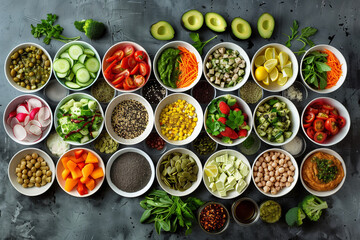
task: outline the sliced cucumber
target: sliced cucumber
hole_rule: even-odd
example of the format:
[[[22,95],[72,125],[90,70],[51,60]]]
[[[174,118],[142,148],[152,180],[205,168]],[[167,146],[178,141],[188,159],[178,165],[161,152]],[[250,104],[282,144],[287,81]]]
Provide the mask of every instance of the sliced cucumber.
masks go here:
[[[90,140],[89,136],[85,135],[87,136],[83,136],[80,141],[80,143],[85,143],[89,141]]]
[[[67,79],[65,80],[72,81],[75,75],[73,72],[70,72],[70,74],[64,78]]]
[[[53,67],[56,73],[67,73],[67,72],[70,68],[70,64],[68,60],[64,59],[60,58],[62,59],[57,59],[55,62],[54,60]]]
[[[76,82],[79,86],[84,87],[88,86],[92,83],[94,79],[91,78],[88,82],[82,83],[80,81],[76,80]]]
[[[88,82],[90,79],[91,78],[89,72],[86,68],[81,68],[76,71],[76,77],[77,81],[78,81],[82,83]]]
[[[62,58],[66,59],[70,62],[71,66],[71,68],[74,64],[74,61],[70,56],[68,53],[69,52],[63,52],[60,56],[60,58]]]
[[[89,73],[91,77],[92,78],[96,78],[97,74],[93,73],[94,72],[89,72]]]
[[[86,49],[85,48],[84,53],[90,55],[91,56],[95,56],[95,53],[90,49]]]
[[[79,59],[78,59],[80,63],[84,64],[85,60],[87,56],[86,54],[81,54],[83,55],[79,56]]]
[[[83,48],[81,47],[83,46],[77,45],[72,45],[71,47],[70,45],[68,52],[71,58],[75,60],[78,60],[79,56],[83,54],[84,52]]]
[[[93,57],[86,60],[85,65],[86,69],[90,72],[94,72],[95,73],[99,70],[100,66],[100,64],[98,60],[95,58]]]
[[[85,68],[85,66],[84,65],[80,63],[76,63],[72,68],[73,73],[76,74],[77,70],[81,68]]]
[[[81,86],[73,82],[69,81],[65,81],[65,85],[70,88],[77,89],[81,88]]]
[[[68,72],[64,73],[56,73],[57,77],[60,78],[65,78],[68,74]]]

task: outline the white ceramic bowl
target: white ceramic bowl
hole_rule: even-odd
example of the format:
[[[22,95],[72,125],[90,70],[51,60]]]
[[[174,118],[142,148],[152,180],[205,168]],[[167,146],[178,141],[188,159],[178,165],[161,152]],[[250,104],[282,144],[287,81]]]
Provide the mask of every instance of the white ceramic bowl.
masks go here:
[[[68,43],[67,43],[60,48],[55,55],[54,60],[55,61],[63,52],[67,51],[70,46],[75,45],[81,45],[84,49],[88,49],[92,50],[95,54],[95,56],[101,65],[101,60],[100,56],[97,51],[93,46],[86,42],[82,41],[73,41]],[[54,75],[61,85],[66,88],[72,91],[81,91],[90,87],[95,83],[99,76],[101,72],[101,70],[99,69],[96,75],[96,77],[90,85],[76,89],[70,88],[65,85],[63,81],[59,79],[54,69],[53,68],[54,74]],[[73,80],[74,82],[75,77],[75,75]]]
[[[350,115],[349,114],[346,108],[338,101],[334,99],[326,97],[320,97],[315,99],[314,99],[307,104],[302,113],[301,118],[301,126],[303,130],[304,133],[309,140],[318,145],[323,146],[331,146],[336,144],[343,140],[346,136],[349,131],[351,123]],[[303,120],[306,110],[311,106],[318,103],[328,104],[336,108],[340,116],[344,117],[346,121],[346,125],[342,128],[340,129],[338,133],[330,138],[328,138],[322,143],[318,143],[316,142],[307,135],[306,130],[303,125],[304,125],[304,121]]]
[[[119,195],[124,197],[131,198],[137,197],[142,195],[147,191],[149,190],[153,183],[155,178],[155,168],[152,160],[147,153],[137,148],[123,148],[112,155],[107,163],[106,170],[106,178],[107,182],[113,191]],[[131,152],[136,153],[142,155],[148,162],[150,166],[151,172],[151,176],[149,181],[146,186],[142,189],[138,191],[134,192],[126,192],[122,190],[115,186],[111,179],[111,168],[115,160],[120,156],[125,153],[129,153]],[[131,161],[131,159],[128,160]]]
[[[326,44],[321,44],[310,48],[306,52],[303,56],[300,63],[300,73],[301,79],[302,79],[305,86],[309,89],[317,93],[321,94],[325,94],[333,92],[340,88],[344,82],[346,78],[347,74],[347,65],[346,61],[344,57],[340,51],[334,47]],[[326,49],[332,52],[336,57],[339,61],[341,65],[342,74],[335,86],[332,87],[327,89],[319,90],[321,89],[316,89],[311,86],[305,81],[304,76],[302,72],[303,61],[307,55],[314,51],[323,51]]]
[[[90,196],[94,194],[100,188],[104,181],[106,174],[105,169],[105,165],[101,157],[94,151],[90,149],[86,148],[73,148],[63,154],[59,159],[56,166],[56,175],[57,181],[61,188],[67,193],[72,196],[81,198]],[[102,168],[104,173],[104,176],[100,178],[95,180],[96,184],[94,189],[92,190],[88,190],[88,194],[82,195],[81,196],[77,190],[77,185],[69,192],[65,190],[65,181],[62,177],[62,172],[64,169],[61,159],[66,156],[74,156],[74,152],[77,150],[81,150],[82,149],[87,152],[90,152],[96,156],[99,161],[98,166]]]
[[[278,92],[283,91],[288,88],[293,84],[297,77],[299,69],[299,67],[297,59],[295,55],[290,49],[283,45],[278,43],[271,43],[265,45],[258,50],[253,57],[251,63],[251,74],[255,82],[261,87],[265,90],[271,92]],[[287,53],[292,64],[293,75],[288,80],[285,85],[281,86],[276,83],[277,82],[272,82],[268,85],[264,85],[263,83],[256,80],[255,75],[255,59],[260,55],[264,55],[267,47],[274,47],[279,55],[280,50],[286,53]]]
[[[8,170],[8,176],[11,183],[14,188],[20,193],[27,196],[37,196],[45,192],[50,188],[54,181],[55,177],[55,166],[53,161],[49,155],[45,152],[39,149],[35,148],[25,148],[16,153],[12,158],[9,163]],[[46,161],[49,167],[52,172],[52,176],[51,182],[41,187],[23,188],[17,181],[17,176],[15,173],[17,166],[21,161],[27,154],[33,154],[31,153],[36,153]]]
[[[103,58],[102,63],[102,73],[104,77],[104,78],[109,85],[117,91],[122,92],[133,92],[143,87],[149,79],[150,77],[152,68],[150,56],[144,48],[140,45],[134,42],[128,41],[123,41],[115,44],[110,47],[106,52]],[[106,62],[106,58],[107,59],[113,55],[116,51],[124,48],[129,45],[131,45],[134,47],[134,51],[140,50],[146,53],[147,57],[145,62],[148,64],[149,68],[149,73],[145,80],[145,84],[137,88],[132,89],[128,90],[123,89],[115,88],[113,84],[111,84],[111,81],[105,77],[104,73],[106,69],[111,63]]]
[[[268,197],[280,197],[285,195],[289,193],[295,186],[299,177],[299,169],[297,163],[295,159],[291,154],[286,151],[282,149],[277,148],[274,148],[266,150],[258,155],[255,159],[253,163],[251,171],[252,179],[253,182],[257,189],[263,194]],[[265,153],[272,152],[270,151],[274,151],[282,153],[285,155],[289,156],[292,163],[295,168],[295,173],[293,177],[294,181],[291,183],[290,187],[285,187],[278,192],[278,193],[274,195],[269,192],[270,193],[266,193],[259,188],[255,182],[254,172],[254,168],[259,158]]]
[[[340,190],[344,183],[346,178],[346,167],[345,163],[343,159],[338,153],[333,150],[326,148],[318,148],[308,153],[304,158],[301,164],[300,169],[300,178],[301,182],[304,187],[309,193],[319,197],[326,197],[330,196],[334,194],[338,191]],[[314,190],[307,185],[304,181],[302,176],[303,166],[306,159],[308,158],[313,154],[318,152],[323,152],[332,155],[338,159],[341,163],[344,171],[344,177],[337,187],[331,190],[327,191],[318,191]]]
[[[56,107],[54,114],[54,126],[56,130],[58,126],[58,118],[57,116],[60,110],[60,107],[66,103],[68,101],[72,99],[76,100],[74,101],[79,101],[80,99],[85,98],[90,100],[94,100],[97,104],[98,106],[98,110],[100,111],[102,118],[103,116],[103,121],[98,131],[99,132],[98,136],[97,136],[89,141],[84,143],[74,142],[76,141],[64,140],[67,142],[72,145],[77,146],[81,146],[93,142],[100,134],[101,133],[104,126],[104,113],[100,104],[94,97],[88,94],[84,93],[74,93],[67,96],[60,101]]]
[[[234,43],[230,42],[223,42],[217,44],[210,49],[205,56],[203,63],[203,72],[206,79],[212,86],[218,90],[222,91],[227,92],[233,91],[238,89],[245,84],[248,79],[250,75],[251,64],[248,56],[244,49],[242,48],[238,45]],[[207,75],[208,71],[206,67],[206,63],[210,55],[216,50],[223,47],[227,48],[225,49],[230,49],[238,51],[243,59],[245,60],[246,64],[245,69],[245,73],[242,80],[234,86],[225,88],[222,88],[219,86],[210,81],[209,77]]]
[[[171,195],[176,196],[185,196],[190,194],[196,190],[200,184],[201,182],[203,172],[202,165],[200,160],[197,156],[196,154],[189,150],[184,148],[174,148],[164,153],[160,158],[157,163],[156,170],[156,177],[158,182],[162,189]],[[160,169],[160,165],[164,158],[168,156],[170,154],[175,152],[181,153],[183,154],[187,154],[195,160],[197,164],[198,168],[197,181],[193,182],[191,187],[184,191],[180,191],[178,190],[172,189],[166,185],[163,181],[160,176],[161,174]]]
[[[4,66],[4,72],[7,79],[11,86],[15,88],[17,90],[21,92],[28,93],[32,93],[37,92],[44,88],[50,80],[51,79],[52,69],[53,68],[52,59],[49,53],[41,46],[37,44],[29,42],[27,42],[18,45],[12,49],[8,55],[7,55]],[[50,62],[50,71],[49,76],[45,84],[42,86],[38,88],[33,90],[29,90],[25,88],[20,86],[13,81],[13,79],[10,74],[10,67],[9,69],[12,60],[11,59],[11,55],[18,51],[18,50],[23,49],[30,46],[34,46],[37,48],[42,50],[44,54],[48,57],[48,59]]]
[[[238,192],[234,189],[227,192],[227,196],[225,197],[219,196],[221,195],[217,192],[219,191],[212,192],[210,188],[209,187],[210,183],[208,178],[205,172],[203,174],[203,180],[204,184],[209,192],[214,196],[223,199],[232,199],[237,197],[244,193],[245,191],[248,187],[250,183],[251,179],[251,166],[247,158],[241,153],[235,150],[229,149],[223,149],[212,154],[207,160],[204,166],[204,170],[209,161],[210,161],[221,155],[228,154],[237,158],[235,159],[241,159],[243,163],[244,163],[248,166],[249,172],[245,179],[247,185],[246,186],[241,192],[241,193]]]
[[[174,145],[181,146],[191,143],[200,133],[202,128],[203,117],[203,113],[202,109],[200,105],[194,98],[187,94],[181,93],[176,93],[169,95],[163,99],[162,100],[158,105],[156,108],[155,113],[155,128],[158,134],[167,142]],[[160,115],[162,110],[169,104],[176,102],[179,99],[184,100],[195,107],[195,111],[197,115],[198,120],[192,134],[187,138],[183,140],[176,141],[174,140],[170,140],[163,134],[162,133],[160,123]]]
[[[53,114],[51,109],[47,102],[40,97],[35,95],[29,94],[24,94],[26,95],[21,95],[13,99],[6,107],[3,116],[3,124],[6,132],[11,139],[16,142],[23,145],[33,145],[39,143],[45,139],[47,137],[51,130],[53,122]],[[42,103],[44,107],[45,105],[50,111],[50,117],[51,121],[47,128],[42,132],[42,136],[38,140],[29,142],[24,140],[19,140],[14,136],[13,131],[11,127],[7,122],[8,117],[10,112],[15,111],[18,105],[25,102],[27,100],[31,98],[39,99]]]
[[[133,145],[138,143],[146,139],[147,137],[151,132],[153,127],[154,117],[153,111],[151,106],[146,99],[139,95],[134,93],[126,93],[119,95],[116,97],[109,103],[105,112],[105,126],[107,131],[112,138],[117,142],[121,144],[128,145]],[[115,107],[123,101],[125,101],[126,100],[134,100],[140,102],[145,108],[148,114],[148,123],[144,131],[140,135],[135,138],[131,139],[126,139],[119,136],[118,135],[114,130],[111,121],[112,114]]]
[[[159,83],[165,88],[171,91],[176,92],[184,92],[191,89],[193,87],[197,84],[201,77],[202,73],[202,59],[200,55],[196,49],[190,44],[186,42],[182,41],[173,41],[168,43],[167,43],[160,48],[156,53],[153,62],[154,70],[154,74]],[[168,48],[176,48],[176,50],[179,46],[184,47],[189,51],[195,54],[198,64],[198,74],[195,80],[188,87],[182,88],[174,88],[167,86],[161,81],[157,68],[157,63],[163,51]]]
[[[273,95],[265,98],[261,100],[255,108],[254,110],[253,119],[254,130],[257,136],[264,142],[272,146],[281,146],[289,142],[293,139],[294,139],[297,134],[300,127],[300,123],[299,114],[297,109],[295,105],[288,99],[284,97],[277,95]],[[269,141],[266,137],[261,137],[258,133],[256,129],[257,125],[256,124],[256,112],[260,105],[264,104],[265,103],[272,98],[276,98],[280,100],[281,101],[286,103],[287,107],[290,111],[291,129],[289,130],[293,132],[292,133],[291,137],[287,139],[282,143],[273,142]]]
[[[204,122],[204,126],[205,130],[211,139],[212,139],[219,144],[225,146],[229,147],[231,146],[235,146],[241,143],[246,140],[246,138],[250,135],[253,125],[253,116],[250,108],[246,102],[237,96],[233,95],[230,95],[231,97],[236,99],[239,106],[241,110],[242,111],[248,115],[247,125],[248,124],[250,128],[247,137],[235,139],[232,140],[232,143],[224,143],[220,138],[213,136],[209,133],[206,131],[207,127],[206,125],[206,121],[209,111],[209,107],[211,103],[211,101],[208,105],[205,111],[203,120]],[[227,96],[228,95],[223,95],[218,97],[214,99],[217,99]]]

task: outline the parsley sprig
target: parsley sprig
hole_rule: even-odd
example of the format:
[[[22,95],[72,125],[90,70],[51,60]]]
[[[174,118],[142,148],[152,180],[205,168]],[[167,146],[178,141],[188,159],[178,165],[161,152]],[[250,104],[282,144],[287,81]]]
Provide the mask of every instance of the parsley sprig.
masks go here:
[[[202,55],[204,46],[209,42],[217,37],[217,35],[208,40],[204,42],[201,41],[198,33],[191,32],[189,35],[190,37],[194,42],[192,45],[197,49],[200,55]]]
[[[311,39],[310,41],[309,37],[313,36],[317,31],[317,29],[313,27],[306,27],[302,29],[299,35],[299,26],[297,21],[295,20],[293,21],[293,25],[294,26],[290,27],[291,31],[291,35],[283,34],[285,35],[289,38],[288,39],[285,44],[287,47],[291,47],[291,42],[294,40],[300,41],[303,45],[302,48],[299,49],[299,51],[295,52],[296,54],[300,55],[306,52],[305,48],[306,48],[307,45],[311,47],[315,45]]]
[[[325,183],[335,180],[338,172],[338,169],[336,165],[334,164],[332,160],[324,159],[320,159],[316,157],[313,159],[316,161],[318,172],[317,176],[319,180],[320,180]]]

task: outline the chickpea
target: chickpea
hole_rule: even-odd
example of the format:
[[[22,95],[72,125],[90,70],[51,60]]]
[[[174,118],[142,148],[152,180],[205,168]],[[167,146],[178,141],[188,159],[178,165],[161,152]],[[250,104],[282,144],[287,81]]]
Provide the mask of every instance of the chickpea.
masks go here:
[[[33,165],[31,162],[28,162],[26,166],[28,166],[26,167],[31,169]]]
[[[274,155],[270,158],[275,161],[277,158],[277,157],[278,156]]]
[[[47,165],[46,162],[42,161],[41,164],[42,167],[45,167]]]
[[[293,170],[294,172],[295,168],[294,166],[290,166],[289,170],[290,169],[292,172]]]
[[[264,161],[262,164],[263,169],[264,168],[268,167],[267,166],[267,165]]]
[[[275,177],[271,177],[270,180],[271,182],[275,182],[276,178],[275,180]]]
[[[266,184],[266,186],[270,187],[274,184],[270,181],[267,181]]]
[[[287,182],[286,183],[286,187],[290,187],[291,183]]]
[[[255,164],[255,166],[258,166],[256,167],[260,166],[260,162],[258,160]]]
[[[279,187],[280,185],[280,183],[279,182],[275,182],[274,186],[275,184],[275,187]]]
[[[290,160],[290,158],[291,157],[287,156],[286,155],[285,160]]]
[[[278,191],[277,192],[276,188],[272,188],[271,190],[271,194],[274,195],[276,195]]]
[[[277,163],[275,162],[273,162],[271,166],[274,168],[276,168],[277,167]]]
[[[46,172],[46,176],[48,176],[48,177],[52,176],[52,172],[50,170]]]
[[[267,186],[266,185],[263,189],[265,193],[268,193],[270,190],[271,189]]]
[[[27,188],[29,186],[25,183],[23,183],[22,186],[23,188]]]
[[[284,183],[285,181],[286,183],[287,179],[286,177],[282,177],[280,181]]]
[[[30,161],[32,157],[31,156],[29,153],[27,156],[26,154],[25,160]]]
[[[291,183],[294,181],[293,177],[289,176],[287,180],[290,184]]]
[[[24,183],[28,184],[30,181],[29,179],[24,179],[24,181],[23,179]]]
[[[35,183],[36,188],[37,187],[41,187],[41,186],[39,183]]]
[[[17,176],[21,178],[22,177],[22,173],[20,172],[16,174],[18,175]]]
[[[259,172],[263,172],[263,168],[260,166],[258,169]]]
[[[36,176],[39,177],[42,175],[42,171],[40,170],[39,169],[36,173]]]
[[[260,182],[260,178],[259,177],[255,177],[254,181],[255,179],[255,183],[259,183]]]
[[[258,171],[258,167],[256,166],[254,166],[254,172],[257,172]]]
[[[282,158],[279,160],[279,164],[282,165],[285,163],[284,159]]]
[[[264,161],[264,157],[261,156],[258,161],[260,163],[262,163]]]
[[[268,167],[269,172],[270,171],[274,170],[273,169],[273,168],[270,164]]]
[[[263,173],[258,172],[257,175],[257,177],[262,178],[263,177]]]
[[[263,186],[261,182],[257,183],[257,186],[260,188]]]
[[[284,173],[285,169],[282,167],[281,166],[278,170],[280,174]]]
[[[265,161],[268,162],[270,161],[270,156],[266,156],[268,157],[265,157]]]
[[[264,178],[265,181],[269,181],[270,179],[270,177],[266,175]]]
[[[276,174],[274,173],[276,172],[272,171],[268,174],[272,177]]]

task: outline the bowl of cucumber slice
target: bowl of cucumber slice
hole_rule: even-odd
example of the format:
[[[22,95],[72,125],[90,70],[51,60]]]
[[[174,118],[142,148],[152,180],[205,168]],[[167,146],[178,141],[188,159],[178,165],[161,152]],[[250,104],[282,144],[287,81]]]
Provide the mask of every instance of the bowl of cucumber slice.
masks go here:
[[[59,49],[54,58],[53,63],[53,71],[56,78],[59,82],[62,85],[66,88],[73,91],[78,91],[83,90],[92,86],[99,76],[101,71],[100,67],[101,65],[101,59],[98,53],[95,48],[88,43],[81,41],[75,41],[66,44]]]

